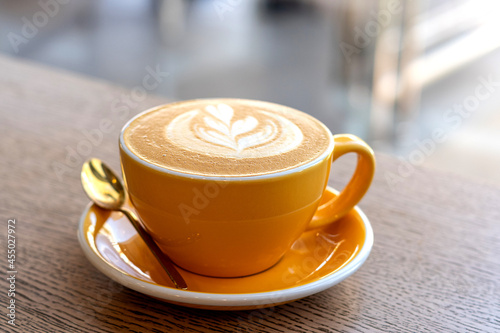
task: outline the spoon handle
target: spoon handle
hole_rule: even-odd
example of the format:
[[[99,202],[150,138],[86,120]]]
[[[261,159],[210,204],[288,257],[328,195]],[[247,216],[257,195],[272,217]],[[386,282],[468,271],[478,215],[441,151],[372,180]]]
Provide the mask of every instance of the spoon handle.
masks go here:
[[[138,218],[135,213],[128,209],[122,208],[120,211],[128,218],[140,236],[152,252],[163,268],[166,272],[176,288],[180,289],[187,290],[187,284],[178,271],[171,260],[167,255],[163,253],[152,238],[142,226]]]

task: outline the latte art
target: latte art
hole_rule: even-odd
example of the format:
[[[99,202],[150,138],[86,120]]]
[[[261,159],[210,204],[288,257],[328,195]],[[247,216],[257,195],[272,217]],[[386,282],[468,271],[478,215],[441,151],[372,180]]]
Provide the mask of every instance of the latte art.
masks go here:
[[[231,106],[222,103],[217,105],[208,105],[203,110],[192,110],[178,116],[166,126],[166,136],[172,143],[196,152],[204,153],[208,152],[229,157],[242,158],[271,156],[289,151],[299,146],[303,139],[302,131],[291,121],[279,115],[262,110],[255,110],[254,115],[238,116]]]
[[[200,176],[252,176],[278,172],[294,168],[306,164],[331,151],[332,147],[331,132],[317,120],[306,114],[288,107],[266,102],[238,99],[200,99],[164,105],[147,111],[139,115],[128,124],[122,133],[124,145],[141,160],[171,171]]]

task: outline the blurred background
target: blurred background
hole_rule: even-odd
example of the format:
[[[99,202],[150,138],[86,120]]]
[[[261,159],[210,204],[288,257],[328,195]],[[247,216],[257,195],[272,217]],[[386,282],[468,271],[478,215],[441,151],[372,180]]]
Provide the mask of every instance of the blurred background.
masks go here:
[[[447,0],[423,1],[383,0],[378,1],[358,0],[100,0],[78,1],[64,0],[16,1],[0,0],[0,52],[6,54],[112,82],[130,88],[141,84],[147,68],[158,68],[169,75],[152,93],[176,100],[205,97],[238,97],[265,100],[287,105],[309,113],[321,120],[335,133],[348,132],[360,136],[377,150],[398,156],[402,165],[424,165],[450,171],[500,185],[500,21],[498,17],[500,2],[481,0]]]

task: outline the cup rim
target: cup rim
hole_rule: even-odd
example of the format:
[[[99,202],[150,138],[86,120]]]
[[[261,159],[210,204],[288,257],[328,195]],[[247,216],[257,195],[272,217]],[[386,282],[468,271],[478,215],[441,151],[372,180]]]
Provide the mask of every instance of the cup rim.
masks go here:
[[[259,175],[239,176],[224,176],[200,175],[172,170],[146,161],[142,159],[129,149],[124,141],[124,132],[132,122],[143,115],[156,110],[161,107],[182,102],[194,101],[192,100],[185,100],[175,102],[157,105],[139,113],[126,122],[120,131],[119,140],[119,146],[126,154],[137,162],[149,168],[151,168],[159,172],[165,173],[185,178],[211,180],[218,181],[222,180],[239,181],[265,179],[280,177],[305,170],[319,163],[329,156],[333,152],[335,144],[331,131],[322,122],[308,114],[303,112],[305,114],[315,119],[318,123],[328,134],[330,141],[328,146],[323,153],[311,161],[299,166],[284,170]],[[277,104],[270,102],[266,102],[264,103]],[[196,100],[203,100],[205,99],[193,99]],[[238,99],[242,101],[246,99]],[[205,100],[212,99],[211,97]]]

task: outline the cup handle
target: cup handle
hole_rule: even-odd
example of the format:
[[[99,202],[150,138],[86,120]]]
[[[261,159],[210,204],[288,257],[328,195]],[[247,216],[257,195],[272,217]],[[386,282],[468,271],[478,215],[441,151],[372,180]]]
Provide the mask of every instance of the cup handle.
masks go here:
[[[362,140],[354,135],[347,134],[333,135],[334,143],[335,141],[332,159],[332,163],[342,155],[353,152],[359,155],[356,169],[351,179],[340,194],[336,197],[321,205],[316,212],[307,228],[308,230],[318,228],[333,222],[339,219],[349,212],[362,198],[367,191],[372,181],[375,171],[375,158],[373,150]]]

